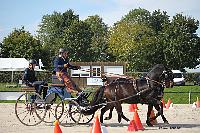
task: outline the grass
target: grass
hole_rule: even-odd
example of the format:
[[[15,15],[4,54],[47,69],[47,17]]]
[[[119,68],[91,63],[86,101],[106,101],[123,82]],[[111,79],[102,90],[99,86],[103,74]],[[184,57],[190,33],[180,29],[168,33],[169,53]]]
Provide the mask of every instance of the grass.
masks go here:
[[[20,91],[21,90],[20,86],[19,86],[15,83],[0,83],[0,91]],[[6,85],[16,85],[16,87],[6,87]]]
[[[173,88],[166,88],[164,92],[165,92],[164,97],[164,101],[165,99],[166,103],[169,98],[171,99],[173,103],[178,104],[188,104],[189,102],[189,92],[191,92],[190,99],[191,97],[191,103],[195,102],[198,96],[200,99],[200,86],[176,86]],[[197,92],[199,93],[194,93]]]

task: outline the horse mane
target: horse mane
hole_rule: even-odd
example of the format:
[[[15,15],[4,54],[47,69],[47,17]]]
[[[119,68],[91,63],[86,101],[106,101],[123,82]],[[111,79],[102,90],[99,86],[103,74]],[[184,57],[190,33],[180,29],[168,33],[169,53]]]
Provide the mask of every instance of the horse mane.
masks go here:
[[[123,78],[118,78],[114,80],[107,84],[110,85],[122,83],[132,83],[133,82],[130,78],[126,78],[122,77]]]
[[[147,77],[151,78],[156,77],[157,77],[167,68],[162,64],[158,64],[154,66],[151,71],[147,73]]]

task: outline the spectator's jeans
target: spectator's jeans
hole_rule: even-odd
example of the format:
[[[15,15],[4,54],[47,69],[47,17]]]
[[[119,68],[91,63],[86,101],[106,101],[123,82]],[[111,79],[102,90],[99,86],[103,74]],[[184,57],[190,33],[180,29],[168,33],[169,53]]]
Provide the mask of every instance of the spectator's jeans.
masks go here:
[[[66,87],[67,91],[71,93],[72,89],[73,90],[80,92],[82,91],[75,83],[67,74],[66,72],[56,72],[56,75],[60,81],[63,81]]]

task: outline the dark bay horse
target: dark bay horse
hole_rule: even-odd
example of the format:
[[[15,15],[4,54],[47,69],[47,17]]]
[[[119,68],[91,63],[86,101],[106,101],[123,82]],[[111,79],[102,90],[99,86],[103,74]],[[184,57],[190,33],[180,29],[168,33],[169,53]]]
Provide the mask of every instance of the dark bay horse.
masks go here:
[[[105,86],[101,87],[97,90],[91,103],[91,109],[85,112],[87,114],[94,113],[97,109],[102,108],[101,111],[100,120],[103,124],[103,116],[106,111],[110,109],[113,110],[114,106],[117,111],[118,115],[118,122],[121,122],[121,118],[122,118],[128,121],[129,119],[124,116],[122,111],[122,107],[121,105],[123,102],[131,104],[141,103],[144,104],[148,104],[147,122],[146,120],[147,125],[152,126],[150,122],[151,120],[155,119],[160,115],[161,115],[165,123],[167,121],[163,114],[163,110],[162,103],[158,97],[159,94],[161,90],[162,91],[164,84],[166,87],[170,87],[171,83],[173,83],[173,75],[172,71],[163,65],[161,64],[157,64],[159,65],[154,66],[144,79],[136,79],[120,78],[115,80],[109,84]],[[150,119],[150,115],[149,110],[151,111],[153,107],[154,106],[158,111],[158,112],[155,117],[155,118]]]

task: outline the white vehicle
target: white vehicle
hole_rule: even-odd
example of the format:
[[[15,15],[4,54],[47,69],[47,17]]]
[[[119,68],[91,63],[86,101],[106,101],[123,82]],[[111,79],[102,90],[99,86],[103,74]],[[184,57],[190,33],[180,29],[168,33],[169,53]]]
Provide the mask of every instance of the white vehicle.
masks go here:
[[[185,79],[182,72],[179,70],[172,70],[172,71],[174,75],[174,79],[173,82],[174,80],[174,85],[185,85]]]

